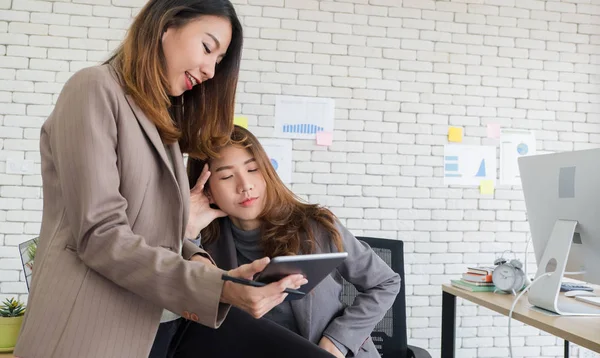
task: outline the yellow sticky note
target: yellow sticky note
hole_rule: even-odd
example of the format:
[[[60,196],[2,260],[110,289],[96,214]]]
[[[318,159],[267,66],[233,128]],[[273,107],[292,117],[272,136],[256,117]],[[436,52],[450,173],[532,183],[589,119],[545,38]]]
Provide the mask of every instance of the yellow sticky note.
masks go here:
[[[450,127],[448,131],[448,138],[449,142],[462,142],[463,132],[462,128],[456,127]]]
[[[234,119],[234,124],[247,129],[248,127],[248,118],[244,116],[235,116]]]
[[[494,182],[491,180],[481,180],[480,183],[480,193],[483,194],[494,194]]]

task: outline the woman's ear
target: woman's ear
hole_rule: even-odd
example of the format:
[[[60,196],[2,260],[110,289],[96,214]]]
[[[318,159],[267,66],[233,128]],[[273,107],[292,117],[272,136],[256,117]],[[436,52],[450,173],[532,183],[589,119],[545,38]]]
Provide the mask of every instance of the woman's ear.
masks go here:
[[[209,204],[216,204],[212,195],[210,188],[206,188],[205,190],[205,194],[209,201]]]

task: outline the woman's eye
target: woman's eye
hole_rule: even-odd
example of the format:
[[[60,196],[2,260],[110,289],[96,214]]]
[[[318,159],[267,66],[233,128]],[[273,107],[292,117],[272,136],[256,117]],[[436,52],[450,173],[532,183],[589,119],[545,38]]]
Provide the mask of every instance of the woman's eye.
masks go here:
[[[204,43],[203,42],[203,46],[206,53],[209,54],[211,53],[211,51],[208,46]]]
[[[230,176],[224,177],[219,180],[225,180],[229,179],[233,177],[231,174]]]
[[[257,169],[251,169],[247,171],[249,172],[257,172],[258,171],[258,167]]]

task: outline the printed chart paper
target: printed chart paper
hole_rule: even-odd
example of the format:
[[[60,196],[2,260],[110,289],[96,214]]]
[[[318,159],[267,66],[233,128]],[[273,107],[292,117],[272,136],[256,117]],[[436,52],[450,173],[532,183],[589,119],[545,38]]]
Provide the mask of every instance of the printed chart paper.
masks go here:
[[[292,96],[276,96],[275,117],[275,133],[276,137],[303,139],[315,139],[318,131],[333,132],[334,128],[334,116],[335,104],[334,99]]]
[[[501,134],[500,143],[500,180],[501,184],[510,185],[521,185],[520,175],[518,165],[518,158],[523,156],[536,155],[536,142],[534,133],[529,131],[509,130],[503,130]]]
[[[270,159],[272,165],[282,181],[287,184],[291,183],[292,169],[292,141],[290,140],[265,138],[260,140],[260,142]]]
[[[444,159],[444,185],[467,185],[480,186],[481,180],[487,180],[495,184],[496,180],[496,147],[492,146],[482,146],[468,145],[450,144],[445,146]]]

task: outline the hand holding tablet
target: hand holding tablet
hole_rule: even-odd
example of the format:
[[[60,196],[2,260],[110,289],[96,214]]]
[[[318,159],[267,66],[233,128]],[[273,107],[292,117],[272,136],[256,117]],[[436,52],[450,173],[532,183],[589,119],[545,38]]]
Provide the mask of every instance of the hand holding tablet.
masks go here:
[[[286,300],[293,300],[300,299],[315,287],[338,266],[343,262],[348,255],[345,251],[341,253],[312,254],[289,256],[282,256],[273,258],[263,271],[255,275],[254,280],[247,280],[229,276],[224,274],[222,279],[242,284],[257,287],[261,287],[267,284],[278,281],[286,276],[294,274],[302,274],[309,282],[298,289],[299,290],[287,289],[283,291],[288,293]]]

